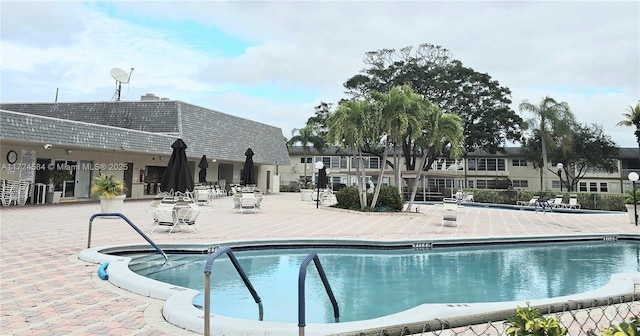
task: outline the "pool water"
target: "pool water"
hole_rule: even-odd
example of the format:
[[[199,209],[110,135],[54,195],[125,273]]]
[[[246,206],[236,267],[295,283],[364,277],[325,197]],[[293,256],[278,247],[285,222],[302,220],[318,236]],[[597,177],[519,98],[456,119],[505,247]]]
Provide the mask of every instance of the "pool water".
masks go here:
[[[640,244],[629,242],[575,242],[447,248],[420,251],[408,250],[313,249],[318,255],[339,305],[341,322],[369,319],[396,313],[426,303],[467,303],[533,300],[575,294],[595,289],[608,283],[611,274],[640,271]],[[297,286],[299,269],[303,260],[311,250],[300,249],[234,252],[264,304],[264,321],[285,322],[297,322]],[[246,319],[257,320],[258,308],[227,256],[222,256],[213,263],[211,278],[211,310],[213,314]],[[169,255],[170,265],[152,267],[137,272],[150,278],[204,292],[204,269],[207,255]],[[306,321],[312,323],[333,322],[333,310],[315,266],[311,263],[307,271],[306,292]],[[204,301],[201,294],[193,303],[202,307]]]

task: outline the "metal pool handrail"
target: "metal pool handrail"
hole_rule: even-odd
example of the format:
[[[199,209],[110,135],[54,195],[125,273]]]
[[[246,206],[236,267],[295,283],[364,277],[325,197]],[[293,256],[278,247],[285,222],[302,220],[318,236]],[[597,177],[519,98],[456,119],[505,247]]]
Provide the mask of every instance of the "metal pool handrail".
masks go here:
[[[253,297],[259,308],[259,320],[263,321],[263,308],[261,300],[257,293],[232,251],[229,247],[220,247],[218,250],[210,254],[207,260],[204,271],[205,276],[204,287],[205,292],[204,295],[204,336],[210,336],[210,278],[212,265],[215,259],[224,254],[227,254],[233,265],[240,276]]]
[[[168,257],[164,251],[157,245],[146,235],[135,225],[125,216],[121,213],[98,213],[91,216],[89,221],[88,238],[87,248],[90,248],[92,231],[92,226],[93,220],[97,217],[119,217],[125,221],[153,247],[155,248],[157,252],[161,254],[164,258],[166,263],[168,261]]]
[[[304,327],[306,326],[305,317],[305,285],[306,271],[309,263],[313,260],[333,307],[335,322],[339,322],[339,310],[338,305],[319,259],[315,252],[311,252],[303,261],[300,267],[298,285],[298,316],[299,336],[304,336]]]

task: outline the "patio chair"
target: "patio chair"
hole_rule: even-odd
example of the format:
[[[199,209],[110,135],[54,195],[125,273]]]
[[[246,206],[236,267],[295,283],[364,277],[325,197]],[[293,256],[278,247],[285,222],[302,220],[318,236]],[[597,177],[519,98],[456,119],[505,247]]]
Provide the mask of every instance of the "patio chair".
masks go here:
[[[457,226],[458,199],[454,198],[443,198],[443,226]]]
[[[568,207],[571,209],[580,209],[581,207],[581,206],[577,201],[577,195],[575,194],[572,195],[571,196],[570,194]]]
[[[197,233],[198,232],[196,228],[197,227],[196,220],[200,213],[200,210],[196,204],[195,206],[191,206],[180,208],[177,212],[177,217],[179,223],[188,227],[192,230]]]
[[[564,203],[564,196],[562,195],[556,195],[556,197],[553,202],[549,203],[553,208],[567,208],[568,204]]]
[[[240,212],[243,213],[249,210],[253,211],[253,213],[257,213],[256,210],[256,198],[253,192],[248,192],[250,193],[242,193],[240,199],[241,204],[240,208]]]
[[[474,200],[473,193],[466,193],[465,195],[464,193],[464,198],[461,200],[464,202],[474,202]]]
[[[173,232],[173,231],[179,224],[177,213],[174,203],[163,203],[165,202],[159,204],[152,210],[155,222],[155,225],[151,232],[152,233],[157,229],[162,226],[166,227],[170,227],[169,233]]]

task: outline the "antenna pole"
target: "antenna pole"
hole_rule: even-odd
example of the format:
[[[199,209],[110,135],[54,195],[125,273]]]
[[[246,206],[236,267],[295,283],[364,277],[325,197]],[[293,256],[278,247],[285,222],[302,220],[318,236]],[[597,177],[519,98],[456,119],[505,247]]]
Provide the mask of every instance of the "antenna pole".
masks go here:
[[[58,94],[59,88],[56,88],[56,90],[55,101],[53,101],[57,103],[58,98]]]
[[[127,82],[128,83],[129,83],[131,75],[131,74],[134,70],[133,66],[132,68],[131,66],[129,76]]]
[[[116,94],[116,101],[120,101],[121,87],[121,82],[117,81],[116,81],[117,85]]]

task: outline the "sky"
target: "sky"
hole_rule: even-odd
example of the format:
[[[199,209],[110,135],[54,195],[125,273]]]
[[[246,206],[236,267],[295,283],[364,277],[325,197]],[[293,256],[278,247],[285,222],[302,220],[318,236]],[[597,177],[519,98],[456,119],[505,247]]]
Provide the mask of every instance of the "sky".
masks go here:
[[[579,123],[598,124],[620,147],[637,147],[633,128],[616,126],[626,107],[640,103],[640,1],[302,1],[2,1],[0,5],[0,99],[1,103],[24,102],[53,102],[57,98],[59,102],[111,101],[117,86],[109,71],[115,67],[131,72],[130,83],[122,85],[121,100],[132,101],[147,93],[197,105],[281,128],[285,137],[291,137],[293,128],[302,128],[320,101],[335,103],[345,97],[343,83],[364,68],[363,57],[366,52],[385,48],[394,49],[426,43],[442,46],[465,65],[490,76],[512,91],[513,109],[527,120],[533,116],[519,111],[518,106],[524,99],[538,104],[546,95],[568,103]]]

